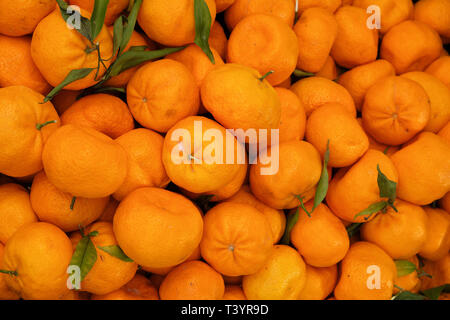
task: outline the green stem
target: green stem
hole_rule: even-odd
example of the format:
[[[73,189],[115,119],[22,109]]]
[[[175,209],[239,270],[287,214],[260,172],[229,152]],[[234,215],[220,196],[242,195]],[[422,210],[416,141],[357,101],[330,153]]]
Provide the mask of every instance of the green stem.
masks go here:
[[[8,274],[9,275],[14,276],[18,276],[18,275],[17,271],[1,270],[0,269],[0,273]]]
[[[76,197],[73,197],[71,201],[70,207],[70,211],[71,209],[73,211],[76,199]]]
[[[275,72],[271,70],[271,71],[268,72],[260,78],[259,79],[261,82],[270,75],[274,73]]]
[[[57,123],[57,120],[50,120],[52,121],[48,121],[42,124],[36,124],[36,128],[37,130],[41,130],[44,127],[48,125],[53,123]]]

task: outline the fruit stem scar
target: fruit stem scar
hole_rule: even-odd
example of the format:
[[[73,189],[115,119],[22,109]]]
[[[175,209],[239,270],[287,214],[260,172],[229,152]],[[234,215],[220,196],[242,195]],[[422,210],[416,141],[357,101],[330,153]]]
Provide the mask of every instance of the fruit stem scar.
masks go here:
[[[261,82],[266,78],[273,73],[275,72],[272,70],[270,71],[265,74],[260,78],[259,79]]]
[[[52,121],[48,121],[42,124],[36,124],[36,128],[37,130],[41,130],[44,127],[48,125],[53,123],[57,123],[57,120],[50,120]]]
[[[70,211],[71,209],[73,211],[76,199],[76,197],[74,196],[71,201],[70,207]]]
[[[12,276],[18,276],[18,275],[17,271],[1,270],[0,269],[0,273],[8,274]]]
[[[235,248],[233,244],[230,244],[228,247],[229,250],[233,252],[234,252],[234,250]]]

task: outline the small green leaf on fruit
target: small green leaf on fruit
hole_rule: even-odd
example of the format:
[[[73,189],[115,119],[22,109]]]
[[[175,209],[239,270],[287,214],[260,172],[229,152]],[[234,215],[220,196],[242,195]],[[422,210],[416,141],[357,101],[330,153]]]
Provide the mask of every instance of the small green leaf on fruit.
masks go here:
[[[416,265],[413,263],[407,260],[396,260],[395,263],[397,271],[397,275],[398,277],[402,277],[410,274],[416,271],[417,271]]]
[[[84,78],[88,76],[93,70],[96,70],[93,68],[84,68],[82,69],[77,69],[70,71],[66,78],[47,95],[44,100],[44,103],[49,101],[65,87],[71,83]]]
[[[215,60],[212,52],[209,45],[209,41],[210,31],[212,23],[212,18],[208,6],[204,0],[194,0],[194,7],[195,29],[196,33],[194,42],[197,44],[208,57],[213,64],[215,64]]]
[[[133,260],[128,257],[118,245],[112,245],[108,246],[98,246],[99,249],[105,252],[114,257],[126,262],[133,262]]]

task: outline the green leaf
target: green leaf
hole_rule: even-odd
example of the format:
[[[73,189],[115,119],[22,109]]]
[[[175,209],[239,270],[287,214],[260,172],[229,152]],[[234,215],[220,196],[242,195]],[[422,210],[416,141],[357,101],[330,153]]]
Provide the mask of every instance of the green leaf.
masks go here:
[[[299,214],[300,208],[299,206],[294,214],[292,214],[288,215],[285,231],[285,232],[281,241],[282,244],[289,245],[290,243],[290,235],[292,230],[297,222],[299,218]]]
[[[128,44],[133,32],[135,28],[137,18],[140,8],[142,4],[142,0],[136,0],[134,2],[131,10],[126,21],[126,24],[123,30],[123,35],[122,40],[120,46],[119,52],[123,52]]]
[[[95,0],[95,2],[93,12],[91,16],[90,23],[91,21],[92,39],[94,40],[98,35],[101,31],[104,25],[104,22],[107,8],[109,1],[110,0]]]
[[[87,236],[83,236],[81,240],[77,244],[75,251],[70,262],[70,265],[78,266],[80,268],[81,276],[81,282],[85,278],[94,265],[97,259],[97,252],[93,243],[89,235]]]
[[[133,52],[140,51],[144,51],[148,49],[150,47],[143,45],[145,46],[134,46],[130,47],[128,51],[135,51]]]
[[[329,145],[330,141],[328,139],[326,151],[324,155],[322,174],[318,183],[314,199],[314,204],[311,213],[313,213],[316,208],[322,203],[326,196],[328,189],[328,179],[329,179],[327,167],[328,167],[329,158],[330,154]]]
[[[99,87],[94,86],[84,90],[77,98],[78,99],[88,95],[102,93],[114,95],[119,96],[125,94],[126,92],[125,88],[109,87],[103,87],[99,86]]]
[[[195,29],[196,33],[194,42],[197,44],[208,57],[214,65],[215,63],[214,57],[209,45],[209,41],[210,31],[212,23],[212,18],[208,6],[204,0],[194,0],[194,7]]]
[[[392,300],[425,300],[426,298],[425,296],[418,294],[413,293],[409,291],[402,291],[395,296],[394,296]]]
[[[159,50],[149,51],[128,51],[118,57],[111,68],[108,76],[111,77],[115,76],[126,70],[136,66],[144,62],[152,60],[163,57],[169,54],[182,50],[185,47],[180,47],[176,48],[167,48]]]
[[[300,206],[298,207],[302,208],[302,210],[309,216],[307,217],[311,217],[311,213],[307,210],[303,201],[303,197],[302,197],[298,195],[294,196],[300,201]]]
[[[377,169],[378,173],[377,181],[381,198],[387,198],[391,201],[393,204],[396,198],[396,191],[397,183],[388,179],[381,171],[379,165],[377,165]]]
[[[70,71],[66,78],[47,95],[44,100],[44,103],[50,101],[57,94],[66,86],[73,82],[86,77],[87,76],[94,70],[96,69],[93,68],[85,68],[81,69],[77,69]]]
[[[81,16],[81,12],[80,14],[80,28],[75,28],[76,32],[77,31],[91,42],[93,41],[92,33],[91,22],[88,18]],[[68,13],[68,10],[69,6],[65,1],[61,0],[56,0],[63,18],[65,22],[74,14],[72,13]]]
[[[410,274],[417,270],[416,265],[413,263],[407,260],[395,260],[395,263],[397,271],[397,275],[398,277],[402,277]]]
[[[450,284],[446,284],[437,287],[422,291],[423,295],[424,295],[431,300],[438,300],[442,292],[449,292],[450,290]]]
[[[372,204],[366,209],[356,215],[355,215],[354,219],[355,219],[362,216],[369,216],[364,219],[367,220],[368,220],[370,216],[382,210],[388,206],[388,203],[385,201],[382,201]]]
[[[98,248],[103,251],[109,254],[114,257],[126,262],[133,262],[133,260],[128,257],[118,245],[111,245],[109,246],[99,246]]]
[[[300,78],[309,77],[315,76],[315,74],[296,69],[293,73],[294,75],[295,76]]]
[[[121,44],[123,40],[124,27],[123,25],[124,21],[123,16],[119,16],[114,23],[113,30],[113,56],[114,58],[117,54],[120,48]]]
[[[355,233],[357,233],[363,224],[364,223],[353,223],[346,228],[349,238],[352,238]]]

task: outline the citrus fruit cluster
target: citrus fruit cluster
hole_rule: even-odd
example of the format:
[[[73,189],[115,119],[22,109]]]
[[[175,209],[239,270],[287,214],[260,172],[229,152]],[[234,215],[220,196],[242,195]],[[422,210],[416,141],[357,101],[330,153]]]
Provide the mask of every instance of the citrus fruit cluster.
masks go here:
[[[449,299],[450,265],[450,58],[446,49],[450,41],[450,0],[108,0],[0,0],[0,299],[119,300],[335,300]]]

